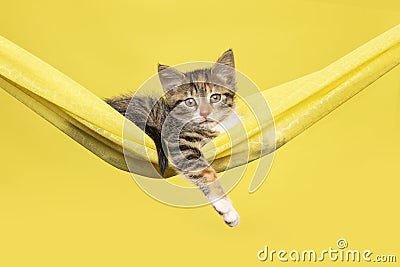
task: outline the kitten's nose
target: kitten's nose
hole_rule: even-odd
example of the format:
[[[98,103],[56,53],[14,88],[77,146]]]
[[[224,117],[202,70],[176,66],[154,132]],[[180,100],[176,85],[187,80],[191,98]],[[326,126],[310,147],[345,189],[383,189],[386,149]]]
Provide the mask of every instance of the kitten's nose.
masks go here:
[[[200,110],[200,116],[201,116],[205,118],[210,115],[211,111],[212,108],[210,104],[205,103],[201,103],[199,108]]]

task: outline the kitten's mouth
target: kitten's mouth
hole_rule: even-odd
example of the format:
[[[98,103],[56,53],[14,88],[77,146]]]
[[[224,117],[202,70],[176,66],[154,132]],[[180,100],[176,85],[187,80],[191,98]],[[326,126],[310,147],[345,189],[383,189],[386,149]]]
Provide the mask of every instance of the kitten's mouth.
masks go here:
[[[203,127],[212,128],[218,124],[218,122],[214,120],[210,119],[204,119],[203,121],[199,123],[199,124],[203,126]]]
[[[195,121],[197,123],[200,125],[204,126],[211,127],[215,126],[219,122],[211,118],[206,118],[202,117],[200,118],[196,118]]]
[[[212,119],[206,118],[201,118],[203,119],[199,119],[199,123],[216,123],[216,121]]]

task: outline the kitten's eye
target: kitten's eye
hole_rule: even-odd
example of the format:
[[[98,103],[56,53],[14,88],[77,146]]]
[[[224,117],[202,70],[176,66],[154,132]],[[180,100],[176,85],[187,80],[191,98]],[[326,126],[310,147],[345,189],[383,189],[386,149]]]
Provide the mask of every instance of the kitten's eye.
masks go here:
[[[216,103],[220,101],[221,99],[221,94],[213,94],[212,96],[211,94],[210,101],[212,103]]]
[[[189,107],[193,107],[196,106],[196,102],[193,98],[189,98],[185,100],[185,104]]]

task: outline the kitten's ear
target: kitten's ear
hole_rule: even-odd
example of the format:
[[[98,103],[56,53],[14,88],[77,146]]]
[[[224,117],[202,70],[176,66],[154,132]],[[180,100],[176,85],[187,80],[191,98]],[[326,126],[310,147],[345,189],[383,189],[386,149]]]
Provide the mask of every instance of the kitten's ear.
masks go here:
[[[235,68],[234,57],[233,52],[230,48],[229,50],[225,51],[217,61],[217,63],[221,64],[226,65],[232,68]]]
[[[236,91],[236,80],[235,67],[233,51],[230,49],[225,52],[222,55],[217,61],[211,69],[211,73],[214,81],[219,84],[227,87],[233,91]]]
[[[166,92],[175,87],[181,85],[185,83],[185,78],[186,78],[185,74],[179,71],[172,67],[165,65],[158,64],[158,73],[160,81],[165,92]]]

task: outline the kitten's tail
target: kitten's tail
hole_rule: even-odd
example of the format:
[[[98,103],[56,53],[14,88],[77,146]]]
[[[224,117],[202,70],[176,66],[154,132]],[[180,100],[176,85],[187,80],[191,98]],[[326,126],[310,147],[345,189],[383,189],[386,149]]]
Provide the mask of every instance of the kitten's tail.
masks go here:
[[[163,177],[165,172],[165,171],[168,166],[168,160],[167,153],[163,151],[166,146],[165,142],[161,136],[161,130],[153,125],[158,125],[153,123],[151,127],[147,122],[147,116],[151,116],[151,112],[145,109],[143,116],[126,116],[127,110],[132,98],[131,96],[121,96],[123,97],[104,99],[106,103],[110,105],[120,113],[135,123],[140,128],[145,130],[146,134],[150,136],[153,140],[156,146],[158,156],[158,160],[160,171]],[[153,108],[154,104],[153,102],[147,106]],[[146,101],[137,100],[141,103],[145,103]],[[157,119],[161,120],[161,117]]]
[[[164,176],[165,171],[168,166],[168,158],[166,154],[166,148],[167,148],[164,140],[162,139],[160,130],[153,127],[146,127],[146,132],[153,140],[156,146],[158,157],[158,163],[160,170],[161,174]]]

